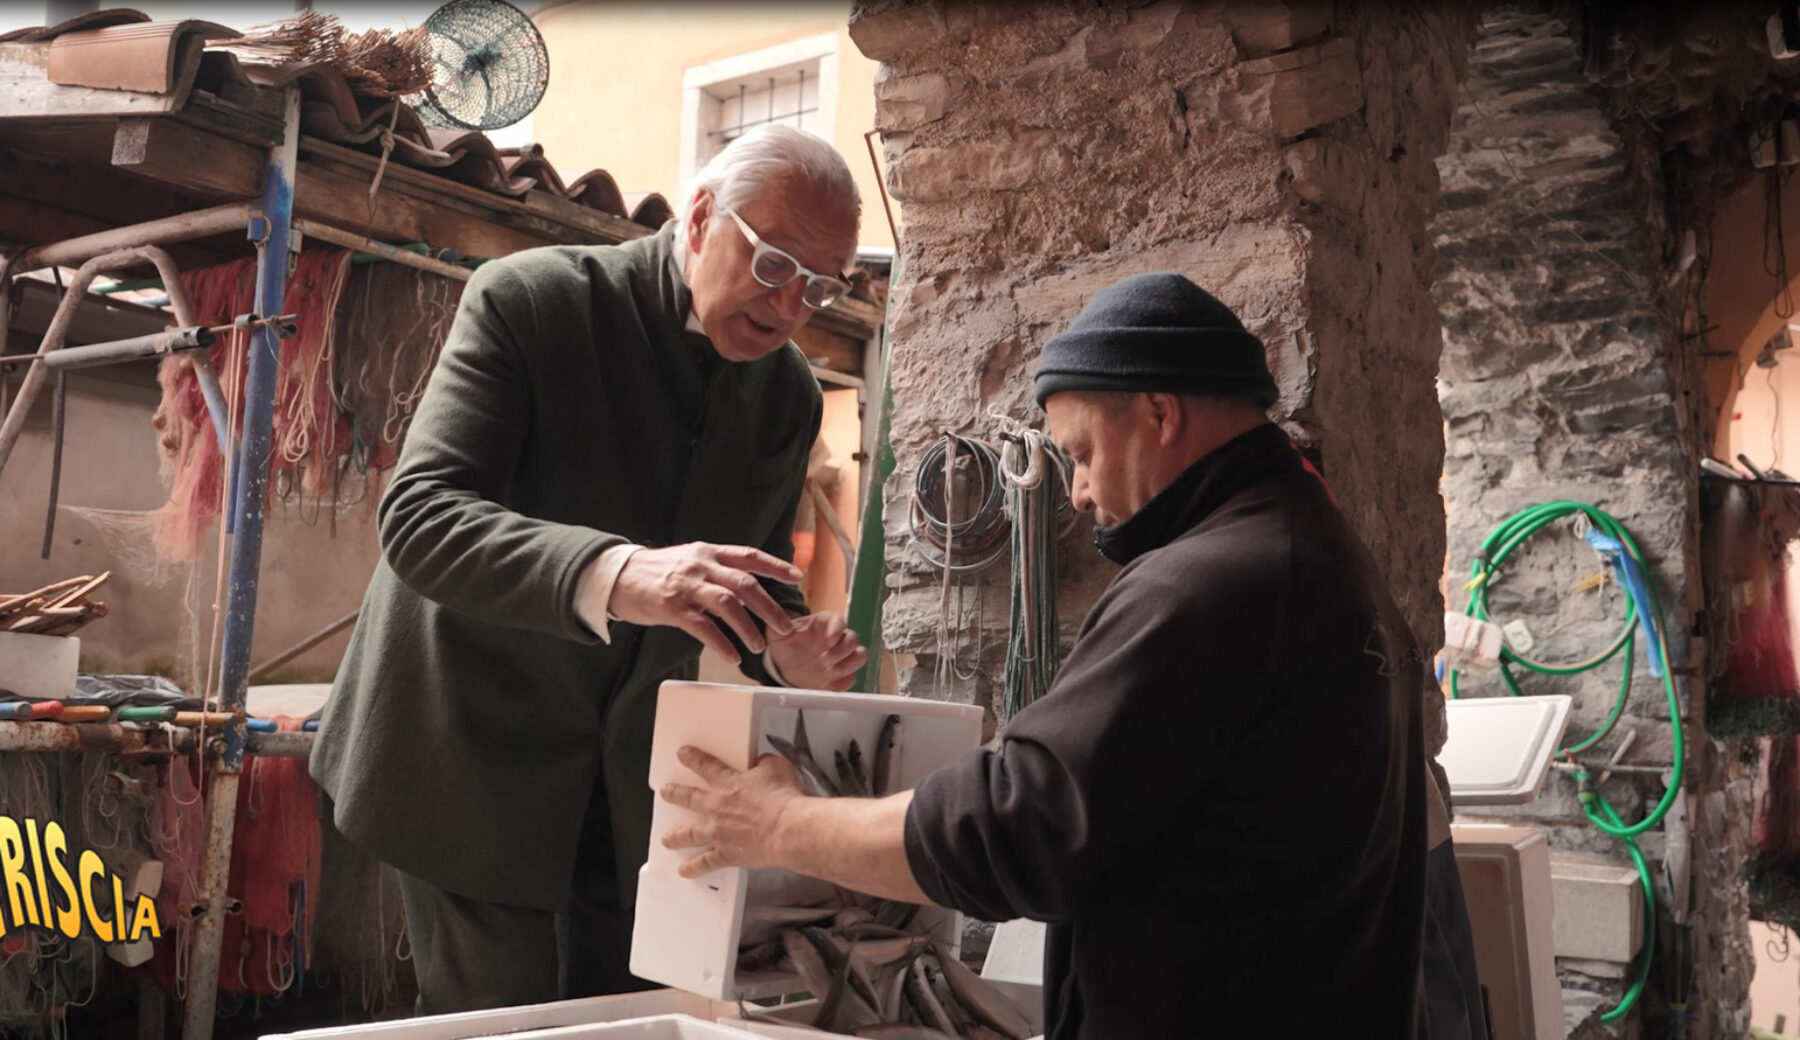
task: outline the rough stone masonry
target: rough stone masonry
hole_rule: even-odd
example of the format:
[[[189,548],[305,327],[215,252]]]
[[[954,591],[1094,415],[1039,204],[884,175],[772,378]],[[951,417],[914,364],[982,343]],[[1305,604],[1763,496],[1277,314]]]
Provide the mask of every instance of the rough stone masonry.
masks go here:
[[[1699,604],[1696,448],[1682,402],[1693,376],[1670,354],[1671,324],[1659,317],[1659,299],[1667,283],[1649,190],[1657,158],[1620,137],[1585,74],[1572,26],[1543,11],[1496,8],[1482,17],[1449,149],[1438,163],[1444,184],[1435,229],[1439,272],[1434,290],[1443,322],[1442,400],[1447,443],[1443,489],[1448,506],[1450,607],[1461,610],[1468,596],[1461,586],[1482,540],[1495,525],[1524,507],[1565,498],[1593,503],[1617,517],[1637,539],[1655,571],[1687,722],[1688,795],[1664,826],[1638,839],[1658,876],[1659,935],[1676,936],[1678,921],[1691,931],[1692,951],[1665,940],[1656,955],[1693,964],[1690,1037],[1741,1037],[1749,1025],[1746,988],[1753,969],[1740,874],[1749,834],[1750,779],[1707,740],[1690,675],[1702,652],[1688,637]],[[1605,568],[1566,523],[1535,538],[1505,570],[1490,599],[1494,617],[1523,623],[1533,657],[1552,661],[1583,660],[1608,645],[1626,615],[1623,595],[1613,584],[1578,592]],[[1660,683],[1648,674],[1640,639],[1633,695],[1618,730],[1589,754],[1603,763],[1633,734],[1623,761],[1654,766],[1672,761],[1670,713]],[[1569,778],[1552,774],[1535,803],[1492,813],[1548,830],[1553,849],[1604,853],[1629,866],[1620,844],[1588,826]],[[1576,699],[1567,735],[1580,739],[1602,727],[1619,689],[1618,659],[1579,677],[1528,677],[1526,693],[1569,693]],[[1624,965],[1562,962],[1564,982],[1602,991],[1586,1001],[1571,991],[1568,1002],[1590,1010],[1614,1003],[1630,968]],[[1663,789],[1659,779],[1615,776],[1603,789],[1628,823],[1640,819]],[[1642,1010],[1660,1036],[1678,994],[1653,985]],[[1464,680],[1464,696],[1505,693],[1498,676]],[[1579,1035],[1623,1036],[1637,1019]]]
[[[1440,345],[1429,285],[1434,264],[1428,226],[1438,186],[1433,157],[1443,148],[1472,19],[1461,5],[1341,5],[1325,3],[971,4],[924,1],[863,3],[853,11],[850,34],[865,54],[880,61],[876,105],[892,193],[904,203],[900,273],[891,302],[893,444],[900,465],[886,496],[891,588],[883,634],[889,649],[918,655],[919,666],[903,677],[905,692],[992,704],[1006,620],[1005,571],[998,567],[961,593],[983,621],[940,646],[941,577],[911,551],[905,526],[915,464],[944,431],[992,438],[1008,421],[1042,425],[1028,388],[1038,349],[1098,288],[1133,272],[1174,268],[1217,294],[1267,343],[1282,396],[1275,413],[1294,436],[1317,450],[1338,497],[1382,563],[1423,644],[1437,646],[1441,631],[1441,419],[1434,382]],[[1062,618],[1070,633],[1112,573],[1078,527],[1063,545]],[[932,688],[940,652],[954,656],[952,689]]]

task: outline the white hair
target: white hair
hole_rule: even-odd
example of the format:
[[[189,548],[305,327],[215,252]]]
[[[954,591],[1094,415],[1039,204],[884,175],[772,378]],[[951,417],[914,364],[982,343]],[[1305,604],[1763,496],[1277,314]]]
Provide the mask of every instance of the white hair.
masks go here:
[[[859,192],[843,157],[830,143],[812,134],[785,125],[769,124],[750,130],[730,143],[698,172],[681,205],[679,216],[684,225],[700,189],[710,190],[716,205],[735,210],[747,203],[767,181],[783,175],[799,177],[807,186],[820,209],[850,212],[860,222],[861,206]]]

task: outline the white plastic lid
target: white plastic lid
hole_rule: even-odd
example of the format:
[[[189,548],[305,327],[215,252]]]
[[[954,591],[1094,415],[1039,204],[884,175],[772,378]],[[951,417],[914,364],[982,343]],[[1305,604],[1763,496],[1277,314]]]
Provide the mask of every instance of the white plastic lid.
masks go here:
[[[1453,803],[1465,805],[1523,804],[1533,799],[1548,770],[1550,759],[1561,741],[1573,699],[1567,694],[1451,700],[1447,703],[1448,741],[1437,759],[1449,777]]]

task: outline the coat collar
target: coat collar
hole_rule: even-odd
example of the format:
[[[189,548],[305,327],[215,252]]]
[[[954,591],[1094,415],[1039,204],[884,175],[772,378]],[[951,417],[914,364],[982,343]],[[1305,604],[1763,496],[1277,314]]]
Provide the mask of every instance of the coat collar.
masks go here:
[[[1112,527],[1095,527],[1095,544],[1100,553],[1117,564],[1125,565],[1143,554],[1165,546],[1206,519],[1239,491],[1274,478],[1302,471],[1302,457],[1284,432],[1274,424],[1265,424],[1243,434],[1200,459],[1138,511]]]

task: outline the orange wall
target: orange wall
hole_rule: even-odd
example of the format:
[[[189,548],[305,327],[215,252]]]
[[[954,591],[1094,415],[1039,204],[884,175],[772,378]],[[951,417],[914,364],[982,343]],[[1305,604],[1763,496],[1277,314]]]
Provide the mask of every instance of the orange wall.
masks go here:
[[[1800,357],[1783,356],[1771,380],[1770,371],[1754,368],[1754,358],[1785,321],[1800,322],[1800,312],[1785,320],[1775,313],[1778,284],[1765,268],[1764,246],[1767,205],[1766,181],[1760,176],[1725,201],[1716,216],[1713,230],[1712,262],[1707,281],[1706,316],[1714,327],[1706,339],[1709,402],[1720,411],[1714,439],[1715,453],[1729,460],[1741,450],[1760,466],[1772,463],[1778,453],[1791,468],[1800,457],[1792,445],[1785,449],[1770,439],[1777,394],[1785,385],[1789,402],[1800,384],[1789,384],[1787,370],[1800,365]],[[1789,287],[1800,308],[1800,182],[1791,181],[1783,188],[1782,219],[1790,272],[1795,276]]]
[[[1774,312],[1777,283],[1764,267],[1764,224],[1767,208],[1766,182],[1759,178],[1727,200],[1717,216],[1713,234],[1713,260],[1708,279],[1707,318],[1717,327],[1708,337],[1708,369],[1709,400],[1720,408],[1713,453],[1735,465],[1740,452],[1760,468],[1779,467],[1791,474],[1800,473],[1800,347],[1778,353],[1774,369],[1755,368],[1754,359],[1785,321],[1800,322],[1800,312],[1784,320]],[[1751,921],[1750,934],[1757,962],[1750,992],[1753,1024],[1773,1030],[1780,1014],[1789,1035],[1800,1029],[1800,976],[1795,969],[1800,950],[1781,960],[1773,928]],[[1783,193],[1782,217],[1790,268],[1800,275],[1800,186],[1791,181]],[[1788,576],[1790,616],[1800,617],[1800,565],[1790,561]],[[1800,306],[1800,284],[1790,284]]]

